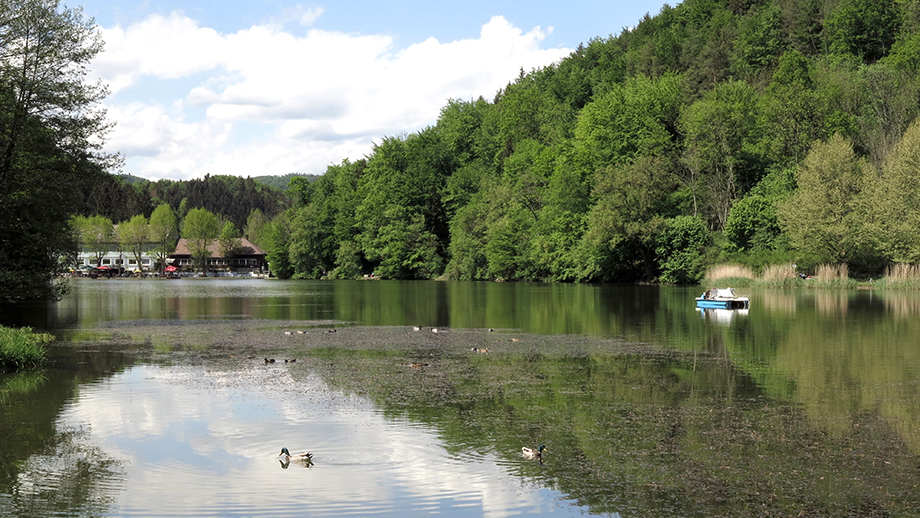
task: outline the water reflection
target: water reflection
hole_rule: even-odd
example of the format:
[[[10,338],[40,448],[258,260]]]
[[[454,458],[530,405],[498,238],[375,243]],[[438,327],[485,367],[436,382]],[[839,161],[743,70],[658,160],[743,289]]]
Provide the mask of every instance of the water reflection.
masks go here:
[[[64,508],[141,515],[161,504],[156,495],[178,493],[166,514],[337,514],[343,512],[501,516],[542,511],[640,516],[757,515],[756,509],[792,516],[807,508],[815,515],[902,515],[920,506],[914,488],[920,481],[920,318],[920,293],[833,290],[750,290],[749,312],[699,312],[692,303],[698,289],[501,283],[204,281],[78,282],[73,293],[37,320],[61,336],[145,351],[113,360],[106,354],[86,354],[65,363],[74,370],[0,384],[1,431],[9,436],[34,427],[14,453],[0,453],[7,501],[50,462],[43,452],[73,451],[91,461],[88,469],[62,468],[92,489]],[[296,365],[218,365],[209,354],[236,350],[254,335],[264,345],[301,358]],[[314,450],[316,464],[308,469],[281,469],[276,458],[281,446]],[[282,336],[281,329],[309,329],[333,323],[344,331],[324,340]],[[544,464],[521,461],[520,446],[546,443],[551,451]],[[436,337],[411,331],[411,325],[447,327],[449,332]],[[29,417],[29,399],[43,393],[48,407]],[[152,356],[174,365],[135,364],[125,358]],[[489,354],[470,354],[471,347],[490,348]]]
[[[405,419],[387,418],[363,398],[345,396],[303,371],[296,382],[287,366],[253,368],[231,371],[143,365],[82,387],[79,396],[64,406],[56,422],[57,429],[80,430],[79,441],[62,441],[58,444],[82,444],[82,451],[58,447],[51,455],[33,454],[22,472],[15,493],[20,515],[44,515],[20,503],[46,494],[38,485],[57,493],[58,506],[94,513],[106,511],[122,516],[155,514],[159,516],[244,515],[337,515],[343,513],[406,515],[427,514],[501,516],[552,510],[558,515],[580,515],[577,505],[559,512],[558,493],[541,491],[507,472],[492,456],[451,455],[431,429]],[[313,450],[315,464],[309,469],[282,469],[276,460],[281,444]],[[75,470],[70,466],[83,466],[106,484],[61,484],[59,473]],[[79,485],[88,500],[98,505],[68,506],[62,494]],[[91,460],[105,450],[107,462]]]

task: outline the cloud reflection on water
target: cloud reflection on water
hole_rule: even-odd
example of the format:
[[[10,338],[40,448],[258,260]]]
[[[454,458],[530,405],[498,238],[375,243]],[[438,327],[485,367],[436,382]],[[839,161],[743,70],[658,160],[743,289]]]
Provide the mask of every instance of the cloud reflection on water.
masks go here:
[[[524,513],[551,512],[555,515],[582,515],[581,507],[560,503],[560,494],[540,488],[511,474],[511,468],[490,454],[456,457],[449,455],[432,429],[402,419],[384,416],[368,401],[333,391],[315,377],[294,381],[285,365],[274,367],[245,367],[239,372],[177,367],[137,366],[93,385],[83,386],[77,399],[62,411],[59,427],[81,426],[90,431],[90,439],[110,456],[125,461],[126,476],[121,487],[113,488],[116,514],[200,515],[205,514],[333,514],[351,512],[409,515],[436,512],[450,516],[486,516],[497,518]],[[294,465],[282,470],[276,459],[282,445],[294,451],[313,450],[315,465],[309,468]]]

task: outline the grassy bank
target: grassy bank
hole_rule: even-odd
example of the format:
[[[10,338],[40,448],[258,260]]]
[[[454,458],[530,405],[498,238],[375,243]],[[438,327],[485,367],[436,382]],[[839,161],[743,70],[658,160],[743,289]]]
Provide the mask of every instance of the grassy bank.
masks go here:
[[[53,340],[53,335],[40,333],[34,333],[31,328],[25,327],[20,329],[16,329],[0,326],[0,370],[16,370],[40,365],[44,361],[46,352],[44,345]]]

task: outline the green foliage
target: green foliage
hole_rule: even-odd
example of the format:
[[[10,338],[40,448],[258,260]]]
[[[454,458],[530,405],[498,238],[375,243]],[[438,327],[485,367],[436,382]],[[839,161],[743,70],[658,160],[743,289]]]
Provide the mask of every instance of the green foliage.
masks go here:
[[[267,225],[263,249],[265,250],[271,274],[280,279],[288,279],[292,277],[295,272],[290,260],[289,253],[291,238],[291,222],[288,213],[282,213],[275,218]]]
[[[658,78],[639,76],[631,78],[622,84],[611,86],[610,90],[586,106],[579,114],[574,133],[580,157],[590,172],[609,165],[623,164],[641,156],[667,157],[675,151],[674,142],[681,99],[680,76],[671,74]]]
[[[289,250],[290,261],[296,273],[296,278],[305,278],[316,279],[320,278],[333,268],[335,251],[332,231],[333,227],[328,215],[321,212],[321,207],[311,204],[296,210],[293,217],[292,226],[291,244]]]
[[[745,251],[758,252],[776,249],[781,235],[781,230],[777,216],[775,205],[763,196],[756,194],[751,194],[733,205],[731,209],[725,226],[724,233],[731,251]]]
[[[871,233],[867,232],[869,220],[866,193],[867,183],[871,173],[869,164],[855,154],[851,142],[836,134],[827,143],[817,143],[797,172],[798,189],[790,199],[780,204],[778,212],[780,223],[795,248],[815,255],[825,263],[845,263],[864,259],[872,248]]]
[[[920,119],[912,124],[896,147],[888,156],[880,179],[873,184],[873,193],[871,207],[873,214],[872,234],[879,236],[879,248],[889,260],[895,263],[909,263],[914,264],[920,262],[920,175]]]
[[[115,243],[116,239],[116,234],[113,222],[108,218],[99,215],[89,217],[77,216],[73,217],[71,224],[80,242],[86,250],[92,253],[96,256],[95,262],[97,266],[101,266],[101,260]]]
[[[558,63],[516,76],[490,100],[448,100],[435,125],[412,134],[382,138],[365,159],[328,166],[323,176],[287,175],[288,193],[245,179],[218,176],[184,182],[126,183],[101,180],[99,165],[49,161],[49,175],[73,167],[96,179],[97,190],[82,190],[80,209],[84,215],[146,214],[154,204],[164,203],[181,217],[194,207],[206,209],[241,229],[267,251],[274,276],[286,278],[354,278],[372,272],[387,278],[432,278],[631,282],[637,281],[694,282],[705,263],[727,259],[759,267],[770,261],[806,264],[847,263],[858,272],[880,271],[889,260],[917,261],[917,223],[911,215],[888,225],[896,213],[917,214],[911,125],[920,114],[920,81],[918,60],[920,13],[917,2],[869,1],[686,0],[613,36],[590,40]],[[127,201],[117,208],[103,208],[119,197]],[[29,133],[37,143],[54,134]]]
[[[130,252],[134,256],[135,262],[139,269],[142,262],[142,254],[146,251],[145,246],[149,239],[150,234],[148,221],[143,215],[139,214],[130,219],[119,224],[116,230],[119,242],[123,250]]]
[[[240,254],[241,245],[239,232],[235,225],[228,220],[223,226],[218,237],[220,256],[226,258],[233,257]]]
[[[779,4],[769,3],[759,9],[754,8],[752,13],[739,21],[739,26],[732,58],[732,69],[737,76],[756,78],[757,72],[771,68],[783,50],[784,44],[782,9]]]
[[[189,249],[197,271],[206,271],[207,259],[212,255],[208,248],[220,234],[220,228],[217,216],[203,208],[196,208],[189,211],[183,219],[181,226],[181,236],[188,241]]]
[[[251,178],[243,178],[232,176],[215,176],[207,175],[203,178],[184,181],[161,180],[146,186],[149,197],[159,203],[167,203],[181,218],[188,208],[203,208],[232,222],[238,228],[243,228],[250,213],[257,208],[271,218],[290,207],[290,197],[279,189],[260,184]]]
[[[309,174],[289,173],[289,174],[277,176],[258,176],[251,178],[256,182],[263,185],[277,189],[283,190],[287,190],[290,188],[292,180],[297,179],[304,179],[310,182],[314,182],[320,178],[320,175]]]
[[[16,329],[0,326],[0,370],[16,370],[38,366],[44,362],[46,351],[44,345],[54,340],[51,334],[33,333],[32,329],[27,327]]]
[[[884,57],[895,40],[900,27],[901,19],[897,3],[892,1],[864,0],[841,0],[826,21],[826,29],[832,52],[853,54],[868,63],[874,62]]]
[[[705,94],[703,98],[686,108],[681,115],[681,128],[685,136],[683,161],[685,165],[684,183],[689,187],[693,196],[695,212],[701,212],[718,228],[724,227],[732,205],[740,193],[748,190],[757,182],[762,171],[761,158],[755,144],[760,139],[760,129],[757,125],[757,93],[749,84],[739,81],[728,81],[717,86]]]
[[[176,217],[171,207],[167,204],[159,204],[151,215],[148,227],[148,234],[150,241],[155,244],[155,252],[157,260],[158,269],[162,273],[167,255],[174,251],[177,238],[178,229],[178,225]]]
[[[56,0],[11,0],[0,4],[0,38],[2,42],[0,57],[0,211],[4,216],[0,221],[0,298],[7,300],[54,298],[62,294],[62,286],[54,282],[55,275],[61,272],[75,254],[75,241],[69,222],[79,203],[78,191],[83,173],[111,162],[111,158],[98,152],[106,125],[103,111],[97,107],[106,93],[101,84],[85,82],[87,67],[103,46],[93,21],[84,19],[81,10],[60,6]]]
[[[709,233],[704,222],[700,218],[691,216],[679,216],[666,221],[658,239],[658,245],[655,250],[661,270],[660,280],[665,283],[682,284],[696,283],[703,277],[703,262],[702,252],[709,239]]]
[[[634,164],[620,167],[609,167],[598,171],[594,196],[598,200],[587,216],[587,229],[579,249],[582,267],[578,275],[578,280],[594,280],[604,281],[650,279],[656,277],[657,267],[655,252],[659,234],[666,218],[671,216],[670,196],[676,185],[676,177],[670,172],[667,164],[656,158],[643,158]]]

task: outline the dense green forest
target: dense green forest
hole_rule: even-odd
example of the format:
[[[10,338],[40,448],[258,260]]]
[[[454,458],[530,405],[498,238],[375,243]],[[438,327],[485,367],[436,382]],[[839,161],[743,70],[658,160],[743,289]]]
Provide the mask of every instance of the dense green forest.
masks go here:
[[[920,113],[920,2],[913,0],[685,0],[612,37],[592,39],[555,65],[521,74],[491,99],[448,100],[436,124],[413,134],[385,137],[366,158],[331,166],[318,181],[295,190],[297,207],[274,219],[266,244],[276,275],[350,277],[371,271],[382,277],[630,282],[640,281],[695,282],[706,264],[732,260],[757,266],[772,261],[795,261],[806,267],[825,262],[846,263],[855,273],[869,275],[892,263],[920,260],[920,213],[916,206],[920,197],[920,128],[911,125]]]
[[[104,174],[105,161],[58,147],[60,165],[79,199],[68,206],[83,216],[102,214],[118,223],[168,204],[180,219],[191,209],[204,208],[259,240],[277,277],[348,278],[373,273],[382,278],[419,279],[435,278],[617,282],[696,282],[707,265],[732,261],[754,266],[793,261],[807,269],[821,263],[845,263],[857,275],[876,275],[892,263],[920,263],[920,125],[920,0],[690,0],[668,7],[614,36],[594,38],[551,67],[522,72],[490,99],[448,99],[435,124],[415,133],[383,137],[367,156],[330,166],[321,177],[292,177],[287,192],[247,179],[219,176],[184,182],[129,182]],[[43,144],[37,135],[31,142],[38,156]],[[54,124],[35,115],[36,128]],[[11,211],[5,178],[4,211]],[[4,92],[15,78],[5,74]],[[4,262],[12,248],[4,241]],[[22,133],[6,133],[7,142]]]
[[[257,209],[268,217],[273,217],[291,206],[290,197],[280,190],[256,179],[231,176],[207,176],[203,178],[183,181],[163,180],[152,182],[141,179],[129,181],[120,176],[104,174],[90,183],[84,183],[75,206],[76,214],[84,216],[103,216],[115,222],[126,221],[136,215],[143,215],[148,218],[159,204],[166,204],[181,217],[194,208],[203,208],[234,224],[238,228],[244,228],[249,215]]]

